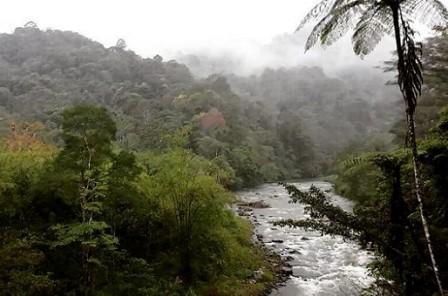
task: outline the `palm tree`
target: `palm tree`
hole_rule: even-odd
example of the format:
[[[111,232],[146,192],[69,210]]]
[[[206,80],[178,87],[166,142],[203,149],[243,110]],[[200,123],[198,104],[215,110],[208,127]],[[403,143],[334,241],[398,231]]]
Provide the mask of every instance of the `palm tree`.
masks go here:
[[[321,0],[305,17],[297,29],[302,29],[305,24],[313,20],[319,20],[309,36],[306,45],[306,51],[315,45],[319,40],[321,44],[328,46],[352,29],[354,32],[352,38],[354,52],[361,57],[370,53],[385,35],[392,35],[395,39],[398,58],[397,68],[398,72],[398,82],[406,107],[406,113],[408,128],[408,141],[412,154],[414,172],[415,194],[418,202],[419,212],[436,282],[442,296],[444,293],[437,266],[436,259],[434,255],[428,223],[425,215],[422,197],[422,185],[415,131],[415,121],[414,117],[417,104],[417,100],[420,95],[423,82],[421,61],[422,45],[414,41],[414,31],[411,26],[412,21],[417,21],[431,28],[446,27],[448,23],[448,12],[444,5],[438,0]]]

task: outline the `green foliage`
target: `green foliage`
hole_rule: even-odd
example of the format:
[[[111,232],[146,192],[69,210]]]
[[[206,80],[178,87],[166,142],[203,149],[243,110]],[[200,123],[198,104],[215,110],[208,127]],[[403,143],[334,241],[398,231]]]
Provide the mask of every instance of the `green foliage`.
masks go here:
[[[9,151],[2,147],[0,154],[0,164],[1,168],[0,177],[0,272],[0,290],[7,295],[51,295],[54,291],[55,283],[50,276],[50,272],[43,270],[42,265],[46,259],[45,253],[38,247],[42,245],[42,237],[35,233],[30,225],[36,218],[37,214],[33,208],[33,198],[32,194],[45,167],[45,163],[51,159],[53,154],[50,150],[32,151]]]
[[[64,111],[61,116],[62,147],[59,151],[42,145],[32,149],[15,151],[7,144],[0,152],[0,206],[1,235],[0,241],[0,288],[8,295],[180,295],[207,295],[211,293],[222,295],[249,295],[247,291],[261,292],[273,279],[268,276],[255,284],[246,282],[254,270],[261,269],[270,274],[261,252],[252,245],[250,225],[235,216],[227,205],[235,199],[223,186],[230,186],[235,180],[235,173],[224,157],[216,157],[211,161],[183,148],[189,140],[191,129],[187,127],[166,138],[167,145],[163,151],[149,151],[137,154],[118,148],[114,143],[116,127],[109,112],[103,108],[83,104]]]
[[[348,156],[348,159],[344,159],[339,162],[335,170],[337,176],[334,180],[335,188],[337,192],[344,196],[361,203],[365,201],[373,199],[376,193],[377,180],[381,175],[381,170],[370,160],[376,155],[372,154],[366,154],[359,157]]]
[[[358,218],[352,214],[345,211],[339,207],[333,205],[325,193],[320,190],[315,186],[311,186],[309,192],[305,192],[298,190],[295,186],[291,185],[285,184],[285,188],[291,196],[292,202],[305,204],[305,212],[311,216],[303,220],[285,220],[274,223],[281,226],[300,227],[307,229],[314,229],[319,231],[323,234],[341,235],[347,238],[354,239],[361,236],[360,230],[358,228]]]
[[[81,105],[65,110],[62,114],[62,135],[61,137],[64,142],[64,148],[60,155],[61,161],[67,161],[70,165],[77,164],[71,169],[83,172],[93,167],[98,166],[111,156],[111,142],[115,140],[116,128],[115,124],[105,108],[97,108],[86,105]]]
[[[112,161],[112,142],[115,138],[116,129],[115,124],[106,109],[87,105],[81,105],[65,110],[62,114],[62,137],[64,145],[55,162],[53,174],[59,171],[78,185],[71,194],[76,198],[74,202],[76,217],[71,221],[67,221],[63,224],[57,224],[51,227],[55,237],[51,245],[52,248],[73,248],[78,250],[81,256],[81,275],[82,281],[77,290],[88,294],[92,293],[96,284],[96,278],[100,268],[104,268],[103,260],[118,247],[118,238],[109,232],[111,228],[102,218],[103,210],[103,202],[107,197],[107,183],[104,179],[107,174],[107,169],[104,163]],[[112,166],[112,171],[116,173],[116,161]]]
[[[168,223],[173,225],[175,230],[173,234],[176,239],[173,243],[179,257],[176,261],[180,262],[179,273],[189,281],[199,275],[207,277],[207,269],[220,270],[203,264],[207,262],[211,265],[218,265],[221,249],[216,240],[216,230],[222,218],[226,196],[225,191],[217,185],[213,176],[207,176],[205,172],[201,173],[203,161],[186,151],[179,150],[163,156],[159,163],[161,165],[154,168],[158,172],[149,178],[152,189],[152,194],[158,198],[167,216]],[[202,263],[199,267],[198,260]]]
[[[369,266],[376,279],[375,285],[365,295],[380,290],[387,291],[388,295],[432,295],[437,289],[424,239],[425,235],[421,227],[418,206],[413,196],[413,177],[414,173],[410,155],[403,150],[399,150],[386,153],[366,153],[360,156],[350,156],[340,162],[335,181],[337,191],[356,201],[353,214],[345,213],[331,205],[324,193],[313,188],[308,192],[301,192],[291,186],[286,186],[294,200],[307,204],[306,210],[311,214],[311,219],[300,221],[284,221],[280,224],[316,229],[325,233],[342,235],[347,238],[354,239],[366,246],[370,244],[378,254],[377,259]],[[419,155],[423,171],[426,213],[431,221],[432,240],[435,254],[439,259],[439,265],[443,281],[445,281],[448,262],[443,256],[447,251],[447,205],[446,201],[448,180],[446,174],[448,167],[448,140],[445,123],[448,117],[446,108],[440,112],[438,123],[426,134],[425,140],[420,142],[421,151]]]
[[[95,221],[88,223],[80,223],[64,225],[57,224],[51,228],[56,233],[57,239],[52,245],[52,247],[58,247],[65,246],[80,242],[82,248],[103,248],[109,250],[114,250],[116,245],[118,242],[117,238],[111,235],[106,234],[106,232],[109,227],[105,222],[99,221]]]
[[[448,75],[445,68],[446,62],[443,57],[445,56],[448,50],[447,35],[447,31],[443,31],[439,34],[430,38],[425,41],[422,59],[424,70],[423,75],[425,86],[422,91],[422,95],[418,102],[419,106],[415,116],[416,124],[418,128],[417,135],[421,139],[428,135],[429,130],[438,122],[439,112],[448,105],[447,96],[447,85],[445,77]],[[393,134],[395,135],[395,141],[401,145],[405,140],[406,135],[405,118],[400,121],[396,122],[392,129]]]
[[[159,255],[164,270],[171,270],[171,275],[181,275],[183,280],[189,283],[202,283],[198,288],[203,291],[210,289],[217,283],[217,289],[225,295],[235,295],[231,292],[240,287],[239,279],[243,279],[250,276],[252,271],[264,265],[260,253],[256,253],[250,240],[251,232],[248,223],[244,223],[224,206],[234,199],[217,181],[222,181],[225,174],[219,166],[214,165],[205,159],[185,150],[178,148],[169,152],[161,154],[145,154],[141,156],[141,163],[147,170],[142,185],[159,205],[160,210],[159,222],[162,226],[157,244],[164,244],[165,249],[159,249],[164,253]],[[223,285],[231,285],[224,288]]]
[[[286,138],[277,136],[275,112],[266,109],[263,105],[242,99],[233,92],[226,79],[218,74],[203,80],[194,80],[187,67],[174,61],[164,62],[160,56],[143,59],[124,47],[124,40],[119,40],[118,45],[107,48],[76,33],[53,30],[42,31],[37,28],[25,27],[16,29],[14,34],[0,34],[0,76],[3,82],[0,92],[0,115],[7,120],[39,121],[44,123],[48,131],[46,137],[55,144],[68,143],[87,131],[87,141],[97,141],[99,146],[112,135],[116,135],[117,143],[121,148],[143,151],[147,149],[162,150],[177,147],[189,148],[210,160],[219,157],[229,164],[232,177],[228,178],[226,186],[236,188],[287,178],[306,176],[312,171],[307,163],[306,156],[311,154],[307,140],[293,122],[300,119],[295,117],[288,125],[279,125],[281,129],[295,137],[298,148],[285,147]],[[106,110],[91,110],[82,104],[91,104],[104,107],[113,115],[116,126],[108,120],[97,124],[107,132],[99,134],[89,130],[89,119]],[[73,125],[63,117],[72,117],[74,122],[84,122],[78,130],[72,129],[74,135],[59,133],[57,126],[63,121],[68,125]],[[76,105],[78,110],[69,111],[80,114],[60,114],[61,108]],[[68,160],[66,164],[82,166],[87,160],[86,151],[82,151],[85,155],[76,164]],[[0,133],[6,134],[7,126],[2,122]],[[112,151],[96,151],[106,156]],[[83,149],[83,142],[78,142],[79,148]],[[95,161],[102,162],[101,158],[95,157]],[[183,137],[177,136],[185,131]],[[74,158],[66,153],[65,157]]]
[[[316,67],[291,67],[293,68],[265,69],[261,74],[248,77],[229,76],[228,80],[235,92],[245,99],[255,102],[259,108],[247,114],[256,118],[261,126],[274,122],[275,128],[274,136],[268,133],[260,133],[258,137],[265,139],[264,144],[276,148],[277,156],[275,163],[283,172],[287,172],[286,178],[311,177],[329,173],[335,160],[353,142],[370,147],[372,140],[388,145],[391,140],[391,136],[387,133],[396,121],[401,111],[398,102],[402,99],[396,87],[383,85],[390,79],[377,71],[366,67],[361,69],[355,68],[340,72],[337,79],[327,76],[323,69]],[[265,117],[266,109],[274,111],[274,120]],[[362,79],[368,75],[369,79]]]
[[[45,254],[36,247],[37,242],[35,237],[18,232],[3,228],[0,237],[0,289],[4,295],[51,295],[55,286],[53,281],[50,278],[50,274],[43,271],[41,265],[45,258]]]

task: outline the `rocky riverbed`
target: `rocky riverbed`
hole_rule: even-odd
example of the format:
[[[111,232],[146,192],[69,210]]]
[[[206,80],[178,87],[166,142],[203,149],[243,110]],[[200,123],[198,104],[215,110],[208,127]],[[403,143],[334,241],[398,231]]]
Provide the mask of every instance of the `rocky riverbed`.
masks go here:
[[[340,296],[359,295],[363,289],[369,286],[373,279],[369,276],[366,266],[372,258],[372,254],[360,248],[355,242],[345,241],[341,237],[322,236],[320,233],[287,227],[281,228],[272,224],[272,222],[288,218],[298,219],[306,217],[302,205],[289,203],[289,196],[282,186],[275,184],[267,184],[256,188],[239,192],[241,202],[238,207],[238,214],[249,217],[255,228],[254,238],[270,250],[281,257],[285,263],[280,272],[286,275],[285,282],[271,292],[270,296]],[[307,190],[313,184],[325,191],[331,196],[333,202],[350,212],[352,206],[350,201],[333,193],[331,184],[322,181],[294,183],[300,190]]]

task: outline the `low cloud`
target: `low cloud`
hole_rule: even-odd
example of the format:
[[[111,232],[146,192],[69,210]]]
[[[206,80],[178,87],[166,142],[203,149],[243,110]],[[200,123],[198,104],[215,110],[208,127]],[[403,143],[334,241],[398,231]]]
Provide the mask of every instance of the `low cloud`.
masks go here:
[[[221,49],[211,48],[192,50],[187,54],[178,52],[174,55],[176,59],[188,65],[196,76],[205,77],[213,73],[234,74],[244,76],[258,74],[266,68],[272,68],[304,66],[317,66],[323,68],[326,74],[338,77],[340,72],[345,72],[352,67],[374,68],[382,65],[383,61],[392,59],[393,39],[385,38],[372,54],[362,59],[353,52],[349,34],[328,48],[317,45],[305,53],[304,49],[308,32],[304,31],[293,34],[283,34],[274,38],[267,44],[262,44],[255,42],[246,42],[239,44],[233,44]]]

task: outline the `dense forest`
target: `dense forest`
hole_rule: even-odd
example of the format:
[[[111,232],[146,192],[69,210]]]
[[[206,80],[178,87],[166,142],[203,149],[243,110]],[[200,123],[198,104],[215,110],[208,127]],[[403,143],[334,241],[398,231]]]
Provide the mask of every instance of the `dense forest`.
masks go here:
[[[163,136],[188,125],[192,132],[187,146],[196,153],[232,170],[234,176],[228,185],[231,189],[252,186],[263,182],[316,176],[323,174],[348,142],[380,138],[383,146],[389,143],[388,131],[399,113],[399,95],[394,87],[380,87],[389,79],[378,70],[371,71],[371,82],[360,83],[355,80],[360,71],[342,76],[344,80],[327,77],[321,68],[267,69],[258,76],[240,77],[233,75],[212,75],[203,79],[194,79],[187,67],[174,61],[164,62],[161,56],[143,59],[127,49],[122,39],[113,47],[107,48],[76,33],[56,31],[41,31],[34,27],[16,28],[15,34],[3,34],[0,38],[0,100],[3,119],[1,129],[3,135],[8,134],[11,121],[23,121],[42,124],[45,129],[40,132],[47,142],[58,144],[58,115],[64,107],[83,102],[105,106],[111,111],[117,124],[117,142],[122,147],[134,150],[159,149],[164,147]]]
[[[360,67],[350,66],[339,70],[337,77],[328,76],[322,68],[299,66],[275,69],[267,68],[258,74],[247,76],[238,76],[228,72],[233,69],[237,72],[237,62],[230,57],[211,58],[204,56],[189,55],[180,58],[199,75],[208,69],[212,69],[223,73],[234,91],[243,99],[261,104],[284,121],[289,121],[292,129],[300,130],[309,140],[312,148],[313,155],[304,155],[306,160],[313,156],[313,175],[319,175],[326,174],[328,170],[340,153],[344,153],[347,147],[356,146],[360,149],[373,146],[378,150],[388,149],[393,146],[393,136],[390,132],[398,120],[401,109],[399,92],[396,86],[386,84],[393,79],[392,75],[385,74],[382,70],[364,66]],[[293,137],[287,131],[285,122],[282,129],[283,134]],[[368,74],[369,80],[363,79]],[[302,160],[299,165],[306,165]],[[301,146],[298,142],[293,146]]]
[[[76,33],[57,31],[41,31],[32,23],[9,34],[0,35],[1,126],[2,140],[0,156],[0,221],[0,290],[3,295],[258,295],[274,282],[273,266],[268,264],[263,251],[253,245],[251,227],[248,222],[237,217],[228,206],[236,199],[227,189],[254,185],[266,180],[306,174],[303,170],[296,171],[290,162],[297,161],[299,152],[311,150],[305,144],[298,148],[289,146],[276,136],[277,122],[257,104],[244,101],[232,92],[225,79],[218,76],[202,81],[194,80],[188,69],[174,61],[164,62],[160,56],[146,60],[125,49],[125,41],[119,40],[116,46],[109,49]]]
[[[343,236],[357,241],[376,252],[376,258],[370,265],[370,269],[376,280],[372,288],[366,291],[367,295],[437,295],[438,283],[435,278],[431,258],[420,219],[419,206],[415,199],[414,172],[411,153],[404,147],[407,140],[405,124],[406,118],[397,121],[391,130],[394,135],[393,142],[398,143],[400,148],[380,152],[363,145],[350,146],[341,154],[332,171],[331,179],[335,184],[337,192],[355,201],[355,206],[353,214],[332,205],[325,193],[315,187],[309,192],[304,192],[291,185],[286,186],[294,202],[306,203],[312,219],[282,221],[278,224],[319,230],[324,233]],[[422,164],[423,188],[425,211],[429,222],[434,255],[437,259],[441,283],[448,283],[448,263],[446,259],[448,235],[447,179],[448,165],[448,128],[447,64],[446,56],[448,49],[447,32],[427,40],[422,61],[425,69],[424,76],[425,85],[419,103],[416,114],[419,150],[418,158]],[[364,147],[360,152],[359,147]]]
[[[40,124],[43,128],[39,133],[45,141],[59,145],[61,141],[58,128],[60,113],[65,107],[81,103],[97,104],[108,108],[117,123],[117,142],[120,147],[138,151],[163,149],[166,145],[163,137],[181,128],[187,128],[191,131],[186,147],[190,148],[197,154],[205,157],[229,172],[228,188],[238,188],[286,178],[295,178],[315,175],[312,145],[306,134],[294,126],[299,118],[268,112],[261,103],[244,100],[234,93],[224,77],[214,75],[202,80],[195,80],[186,66],[172,61],[164,62],[161,56],[143,59],[125,48],[125,43],[120,39],[115,47],[107,48],[76,33],[56,31],[42,31],[34,27],[16,28],[15,34],[4,34],[0,36],[0,101],[3,120],[1,130],[3,135],[8,134],[11,122],[24,122]]]
[[[248,295],[262,291],[272,280],[272,273],[263,258],[263,253],[254,247],[250,239],[250,226],[224,206],[232,201],[232,195],[223,187],[229,177],[227,173],[208,160],[182,148],[186,138],[182,133],[174,135],[165,151],[134,154],[115,145],[117,126],[105,108],[88,105],[79,105],[61,112],[61,144],[59,148],[39,140],[30,126],[16,128],[5,139],[0,156],[1,166],[1,200],[0,289],[3,295],[162,295],[207,294],[216,292],[225,295]],[[255,281],[247,281],[255,270],[264,270],[264,277]]]
[[[407,139],[404,114],[399,87],[388,83],[394,76],[379,69],[349,68],[333,78],[320,68],[300,66],[265,69],[250,76],[223,73],[200,77],[190,70],[226,62],[191,56],[182,60],[185,64],[159,57],[144,58],[128,49],[123,39],[108,48],[77,33],[57,30],[41,30],[32,22],[8,34],[0,34],[0,295],[263,295],[276,281],[276,271],[265,250],[253,244],[252,227],[248,221],[235,215],[231,205],[237,201],[233,191],[266,183],[324,176],[334,182],[336,192],[355,201],[353,214],[332,205],[325,193],[315,188],[306,193],[286,184],[293,202],[306,203],[310,218],[303,221],[286,220],[277,224],[317,229],[324,233],[344,236],[375,252],[376,256],[369,268],[376,280],[366,295],[432,295],[437,290],[414,197],[412,156],[403,147]],[[416,114],[426,209],[442,282],[448,283],[447,243],[448,239],[448,160],[447,33],[426,40],[423,59],[425,85]],[[360,72],[372,78],[362,80]]]

